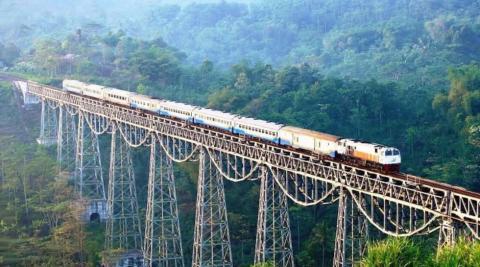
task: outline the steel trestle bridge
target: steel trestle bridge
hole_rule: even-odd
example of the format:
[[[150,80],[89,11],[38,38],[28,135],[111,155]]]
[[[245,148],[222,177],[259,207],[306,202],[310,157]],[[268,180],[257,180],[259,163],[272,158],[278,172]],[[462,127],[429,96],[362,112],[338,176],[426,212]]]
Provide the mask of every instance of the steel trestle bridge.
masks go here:
[[[175,186],[172,166],[174,162],[200,161],[192,261],[192,266],[233,266],[223,180],[238,182],[249,180],[260,180],[259,210],[254,262],[258,263],[271,261],[277,266],[294,266],[287,199],[301,206],[338,203],[337,229],[333,265],[338,266],[352,266],[362,256],[372,228],[386,235],[399,237],[426,234],[439,231],[439,245],[454,243],[456,232],[460,230],[480,240],[480,194],[457,187],[405,174],[388,174],[331,160],[320,158],[316,155],[258,140],[248,139],[218,130],[66,92],[52,87],[24,81],[14,81],[14,86],[23,93],[25,104],[41,102],[42,108],[39,144],[57,144],[57,159],[63,169],[73,171],[77,195],[86,203],[86,218],[98,218],[107,220],[106,249],[123,251],[124,255],[115,260],[119,266],[185,266],[178,216]],[[137,199],[130,154],[130,148],[150,146],[150,159],[145,226],[140,225]],[[107,191],[101,169],[98,137],[103,134],[110,134],[112,141]]]

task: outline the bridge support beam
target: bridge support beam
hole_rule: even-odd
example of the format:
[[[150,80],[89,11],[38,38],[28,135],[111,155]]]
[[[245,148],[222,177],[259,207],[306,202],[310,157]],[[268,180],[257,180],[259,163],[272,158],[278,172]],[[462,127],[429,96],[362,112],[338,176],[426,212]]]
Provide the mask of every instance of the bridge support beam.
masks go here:
[[[58,133],[57,138],[57,160],[59,164],[61,170],[65,170],[71,172],[73,172],[75,168],[76,138],[76,133],[75,116],[70,114],[63,105],[59,107]]]
[[[156,138],[152,137],[150,156],[150,165],[148,187],[144,246],[143,250],[144,256],[144,262],[146,267],[158,266],[159,267],[183,267],[184,263],[179,220],[178,215],[177,202],[173,170],[173,162],[161,149],[157,144]]]
[[[233,266],[229,233],[223,181],[220,175],[203,148],[200,152],[199,176],[198,181],[194,235],[192,267],[215,267],[219,266],[224,267],[229,267]]]
[[[134,174],[129,145],[123,139],[121,135],[117,134],[117,129],[114,123],[112,127],[111,144],[111,151],[109,171],[109,176],[107,206],[107,216],[105,242],[105,248],[107,255],[107,265],[135,267],[139,267],[143,266],[143,256],[141,252],[142,240],[142,235],[138,209],[138,205]],[[121,255],[116,255],[108,254],[114,252],[121,253]]]
[[[56,110],[49,107],[47,100],[43,99],[41,102],[41,114],[40,135],[37,139],[37,143],[41,145],[49,146],[55,144],[57,140],[57,114]]]
[[[85,120],[82,112],[79,112],[78,121],[76,144],[75,175],[75,191],[80,199],[87,204],[85,218],[86,220],[105,219],[106,217],[106,200],[104,183],[98,139],[98,137],[89,129],[88,125],[85,125]]]
[[[439,233],[438,247],[447,246],[453,245],[455,242],[456,233],[452,220],[447,219],[442,221],[440,226]]]
[[[340,193],[338,211],[334,257],[333,266],[338,267],[355,266],[365,253],[366,247],[366,243],[368,239],[368,222],[362,215],[351,198],[345,190],[341,189]]]
[[[255,253],[255,263],[269,262],[273,262],[274,266],[283,267],[290,267],[294,266],[293,252],[292,247],[290,225],[289,221],[287,197],[278,187],[266,168],[261,168],[261,181],[257,229]]]

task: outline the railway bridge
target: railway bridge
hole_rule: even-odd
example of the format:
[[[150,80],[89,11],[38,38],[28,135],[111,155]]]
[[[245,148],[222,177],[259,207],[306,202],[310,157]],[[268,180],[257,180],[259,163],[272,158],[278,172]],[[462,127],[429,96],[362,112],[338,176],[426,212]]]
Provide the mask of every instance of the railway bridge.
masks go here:
[[[199,167],[192,262],[192,266],[234,266],[231,251],[227,213],[223,183],[224,179],[235,182],[260,181],[260,191],[254,263],[272,261],[277,266],[294,266],[287,202],[289,198],[295,205],[307,206],[338,203],[338,212],[333,266],[352,266],[362,255],[371,230],[396,237],[438,233],[438,245],[453,243],[459,230],[480,239],[480,194],[457,187],[402,173],[388,174],[335,161],[319,159],[312,154],[282,147],[258,140],[246,140],[238,136],[166,117],[121,106],[66,92],[54,87],[18,80],[12,83],[23,95],[25,104],[41,104],[41,125],[38,143],[45,145],[57,144],[57,159],[62,169],[72,172],[78,198],[86,205],[86,219],[101,219],[106,221],[105,250],[126,252],[111,265],[124,266],[185,266],[183,255],[174,176],[172,167],[175,162],[198,161]],[[149,146],[150,156],[146,214],[139,214],[130,149]],[[103,176],[98,137],[103,134],[112,135],[108,178]]]

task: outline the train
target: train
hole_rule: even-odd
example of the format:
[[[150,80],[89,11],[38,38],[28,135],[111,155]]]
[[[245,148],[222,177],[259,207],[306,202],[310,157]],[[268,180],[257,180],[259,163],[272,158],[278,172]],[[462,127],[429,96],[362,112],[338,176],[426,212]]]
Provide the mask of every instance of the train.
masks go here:
[[[400,171],[401,157],[400,151],[396,148],[355,139],[345,138],[329,134],[252,118],[167,100],[154,98],[136,93],[109,87],[81,82],[81,81],[64,79],[63,84],[63,90],[67,92],[82,95],[128,107],[178,119],[194,124],[229,132],[236,135],[267,141],[279,146],[289,147],[305,151],[322,156],[349,162],[353,164],[375,168],[388,172],[396,172]]]

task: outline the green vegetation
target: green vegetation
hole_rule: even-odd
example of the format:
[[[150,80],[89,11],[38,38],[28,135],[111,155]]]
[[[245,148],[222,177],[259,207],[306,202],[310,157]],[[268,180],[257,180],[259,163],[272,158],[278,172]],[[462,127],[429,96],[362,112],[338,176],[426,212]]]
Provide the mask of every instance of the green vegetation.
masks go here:
[[[261,263],[252,265],[251,267],[276,267],[273,265],[275,264],[271,262],[267,262],[265,263]]]
[[[360,266],[369,267],[415,267],[419,266],[444,267],[453,266],[474,267],[478,266],[480,258],[480,243],[477,241],[472,241],[461,237],[457,241],[453,246],[443,246],[435,251],[430,246],[426,246],[421,241],[415,242],[405,238],[391,238],[370,244],[365,258],[361,261]]]
[[[478,266],[480,262],[480,242],[475,242],[469,241],[464,238],[460,238],[454,246],[449,246],[443,247],[438,251],[436,256],[433,261],[435,266],[441,267],[454,266],[460,266],[471,267]]]
[[[418,245],[407,239],[399,238],[388,238],[386,240],[374,243],[369,245],[367,253],[364,259],[362,260],[361,265],[367,267],[383,266],[386,267],[411,267],[424,265],[423,264],[426,258],[421,252],[421,245]]]
[[[37,123],[27,124],[19,113],[12,95],[11,87],[7,84],[1,83],[0,90],[1,115],[0,120],[0,214],[0,265],[5,266],[71,266],[84,262],[88,266],[95,266],[95,261],[89,258],[97,253],[91,249],[96,240],[86,238],[85,226],[78,219],[79,208],[71,201],[72,189],[68,183],[67,176],[57,174],[58,169],[54,159],[50,156],[52,152],[35,145],[29,137],[29,132],[35,130]],[[29,144],[20,143],[25,139],[29,140]],[[34,122],[37,118],[29,118]]]
[[[254,62],[264,62],[276,66],[307,63],[320,70],[323,74],[367,80],[372,78],[383,81],[397,81],[401,84],[439,89],[446,84],[446,66],[456,66],[479,60],[480,20],[476,11],[480,8],[477,0],[449,0],[445,1],[413,0],[291,0],[213,1],[171,1],[169,5],[165,1],[155,2],[146,0],[117,2],[110,0],[92,3],[86,0],[79,0],[74,3],[62,3],[52,0],[44,1],[41,5],[31,0],[21,4],[8,0],[0,3],[0,10],[7,14],[0,19],[0,31],[4,44],[13,43],[20,47],[27,47],[38,40],[39,36],[49,39],[62,39],[72,33],[105,35],[113,29],[122,29],[126,35],[147,40],[152,40],[161,37],[167,42],[187,54],[186,61],[191,64],[200,64],[207,59],[224,68],[228,67],[244,59]]]

